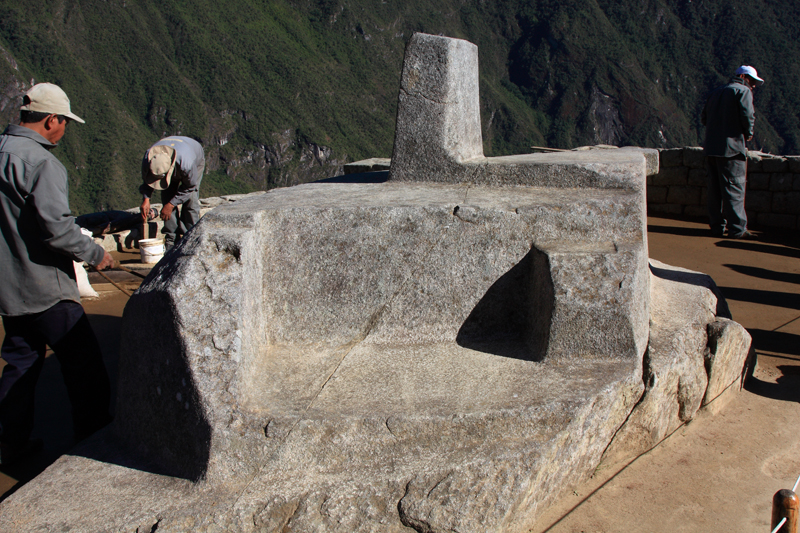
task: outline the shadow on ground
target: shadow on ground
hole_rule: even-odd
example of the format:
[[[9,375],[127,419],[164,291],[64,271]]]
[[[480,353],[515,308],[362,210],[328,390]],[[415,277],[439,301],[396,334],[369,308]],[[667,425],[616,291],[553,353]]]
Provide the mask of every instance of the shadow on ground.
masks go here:
[[[1,502],[25,483],[38,475],[64,454],[74,449],[76,445],[73,434],[70,404],[57,358],[48,351],[36,389],[35,404],[35,414],[36,420],[32,438],[44,440],[44,449],[10,465],[0,465],[0,474],[6,476],[4,485],[11,484],[10,478],[18,482],[0,497]],[[116,400],[117,364],[119,353],[119,341],[121,322],[121,317],[106,315],[88,315],[91,324],[99,343],[103,350],[103,357],[111,383],[111,407],[113,411]]]
[[[711,237],[711,233],[709,229],[703,228],[663,226],[659,225],[648,225],[647,229],[649,233],[659,233],[691,237]]]
[[[800,285],[800,274],[783,272],[756,267],[746,266],[747,265],[724,264],[725,267],[729,268],[735,272],[748,276],[766,280],[796,284]]]
[[[800,310],[800,294],[793,293],[734,287],[726,287],[720,286],[719,288],[723,295],[728,300],[733,300],[753,303],[766,306],[780,307]]]
[[[764,397],[776,400],[792,402],[800,402],[800,367],[795,365],[780,365],[776,367],[783,374],[776,379],[774,383],[751,376],[747,381],[745,387],[749,392]]]
[[[800,249],[793,247],[793,245],[781,242],[777,244],[767,244],[760,242],[733,240],[721,240],[715,243],[715,246],[722,248],[736,249],[744,251],[749,251],[762,254],[785,256],[786,257],[800,258]]]

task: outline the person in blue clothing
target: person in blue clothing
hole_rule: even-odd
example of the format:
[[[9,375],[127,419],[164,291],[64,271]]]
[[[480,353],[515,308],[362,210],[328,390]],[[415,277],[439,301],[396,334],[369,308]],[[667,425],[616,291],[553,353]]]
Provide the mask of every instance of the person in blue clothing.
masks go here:
[[[0,352],[6,364],[0,377],[0,464],[6,465],[41,447],[42,441],[30,439],[34,422],[34,392],[45,358],[46,347],[50,346],[59,361],[71,404],[74,431],[77,441],[110,423],[110,385],[99,345],[80,302],[73,261],[85,261],[100,270],[113,266],[113,258],[90,237],[83,235],[69,209],[67,170],[50,152],[64,135],[69,122],[85,122],[71,112],[69,99],[61,88],[48,82],[32,86],[23,99],[19,125],[9,125],[0,137],[0,268],[4,279],[0,286],[0,308],[5,334]]]
[[[173,247],[178,236],[186,233],[199,221],[200,215],[199,189],[205,167],[204,152],[201,144],[193,139],[182,136],[171,136],[158,141],[146,151],[142,161],[142,176],[143,182],[139,190],[144,197],[140,209],[143,220],[147,221],[150,210],[150,200],[154,190],[161,190],[162,207],[160,217],[164,222],[163,231],[166,251]]]
[[[746,167],[747,152],[745,143],[752,140],[755,116],[753,104],[753,89],[764,83],[753,66],[740,66],[728,84],[719,87],[710,94],[702,113],[701,119],[706,128],[704,147],[708,177],[708,210],[710,230],[713,236],[722,238],[727,228],[727,236],[734,239],[749,238],[753,236],[747,229],[747,216],[745,211]]]

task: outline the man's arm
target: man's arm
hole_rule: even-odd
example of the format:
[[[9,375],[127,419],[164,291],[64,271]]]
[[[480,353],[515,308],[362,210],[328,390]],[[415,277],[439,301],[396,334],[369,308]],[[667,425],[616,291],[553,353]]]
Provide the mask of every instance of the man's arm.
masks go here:
[[[744,137],[747,141],[751,140],[753,135],[755,114],[754,111],[752,91],[748,89],[741,92],[740,95],[740,123]]]
[[[707,124],[707,115],[708,101],[707,101],[701,113],[701,124],[704,126],[708,125]]]
[[[70,212],[67,191],[67,174],[63,166],[51,160],[45,160],[38,170],[38,176],[28,198],[35,210],[45,245],[57,252],[68,256],[77,261],[84,261],[97,268],[104,268],[113,265],[113,260],[107,252],[90,237],[83,235]]]
[[[142,183],[139,188],[139,192],[142,194],[143,200],[140,206],[140,212],[144,221],[148,221],[148,215],[150,208],[150,200],[154,191],[153,188],[146,184],[145,180],[149,174],[149,163],[147,157],[147,152],[146,152],[141,166]]]

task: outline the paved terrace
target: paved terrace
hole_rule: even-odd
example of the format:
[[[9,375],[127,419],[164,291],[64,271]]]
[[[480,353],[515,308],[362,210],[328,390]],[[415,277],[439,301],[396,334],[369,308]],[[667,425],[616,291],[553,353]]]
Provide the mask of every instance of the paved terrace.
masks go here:
[[[682,427],[655,448],[619,471],[599,470],[589,482],[564,495],[559,503],[543,515],[532,532],[570,533],[574,532],[709,531],[769,531],[771,496],[779,489],[792,487],[800,472],[800,260],[800,238],[761,233],[756,241],[738,241],[710,238],[704,224],[658,218],[648,218],[650,256],[660,261],[710,274],[725,293],[734,318],[752,333],[759,362],[753,378],[745,390],[733,397],[716,416],[701,414],[696,421]],[[68,402],[56,359],[48,356],[37,392],[37,424],[33,436],[45,439],[45,451],[17,465],[0,468],[0,491],[5,497],[73,447]],[[90,277],[101,298],[83,302],[103,347],[109,370],[115,380],[121,317],[127,297],[95,273]],[[129,291],[139,285],[138,277],[116,271],[109,276]],[[138,263],[138,252],[116,254],[122,264]]]

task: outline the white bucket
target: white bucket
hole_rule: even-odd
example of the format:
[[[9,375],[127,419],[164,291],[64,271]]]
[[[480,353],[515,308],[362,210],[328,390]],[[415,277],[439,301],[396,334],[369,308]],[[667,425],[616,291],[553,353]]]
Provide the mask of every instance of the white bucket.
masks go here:
[[[155,239],[140,239],[139,243],[141,259],[141,263],[157,263],[161,258],[162,260],[165,250],[163,239],[153,238]]]

